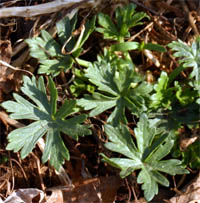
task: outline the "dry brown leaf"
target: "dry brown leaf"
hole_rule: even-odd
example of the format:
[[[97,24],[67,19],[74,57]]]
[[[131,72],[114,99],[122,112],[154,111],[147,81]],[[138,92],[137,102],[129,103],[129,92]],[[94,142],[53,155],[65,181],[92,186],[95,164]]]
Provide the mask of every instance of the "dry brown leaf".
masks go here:
[[[176,202],[180,203],[193,202],[197,203],[200,199],[200,171],[196,178],[189,183],[182,191],[182,194],[174,197],[170,199],[170,202],[173,203],[178,203]]]
[[[100,185],[100,190],[103,202],[114,202],[117,192],[117,191],[122,184],[123,180],[119,177],[113,176],[109,176],[111,177],[100,177],[101,184]]]
[[[13,70],[13,69],[3,64],[2,64],[3,62],[8,64],[9,66],[10,64],[12,55],[12,51],[11,42],[8,40],[0,40],[0,59],[2,62],[0,65],[0,101],[1,103],[3,93],[5,93],[7,94],[14,90],[17,91],[18,91],[21,78],[23,72]]]
[[[12,54],[11,42],[8,40],[0,40],[0,52],[1,50],[0,54],[1,52],[0,57],[0,59],[8,63],[10,63]]]
[[[60,191],[62,191],[63,197],[63,202],[66,203],[77,203],[94,202],[92,203],[99,202],[114,202],[117,192],[118,188],[120,187],[122,183],[122,179],[119,178],[119,177],[111,176],[110,177],[106,177],[94,178],[84,180],[80,180],[74,183],[74,189],[65,189],[62,187],[49,188],[48,190],[50,190],[54,193],[52,193],[52,197],[53,201],[58,200],[57,202],[61,203],[62,201],[62,197]],[[49,203],[49,199],[47,202]]]
[[[180,147],[183,152],[185,150],[198,139],[198,136],[193,136],[195,137],[188,138],[184,138],[180,140]]]
[[[63,199],[63,194],[61,190],[54,190],[51,195],[47,200],[46,203],[63,203],[64,202]]]
[[[64,202],[69,203],[73,203],[92,202],[101,202],[101,198],[98,193],[97,188],[98,188],[100,184],[100,180],[97,178],[92,178],[94,179],[89,179],[82,181],[74,183],[75,187],[72,191],[63,191]]]
[[[35,188],[30,188],[26,189],[19,189],[12,193],[4,202],[5,203],[31,203],[36,202],[40,203],[42,202],[44,198],[44,194],[43,191],[39,190]],[[37,198],[37,202],[36,200]]]

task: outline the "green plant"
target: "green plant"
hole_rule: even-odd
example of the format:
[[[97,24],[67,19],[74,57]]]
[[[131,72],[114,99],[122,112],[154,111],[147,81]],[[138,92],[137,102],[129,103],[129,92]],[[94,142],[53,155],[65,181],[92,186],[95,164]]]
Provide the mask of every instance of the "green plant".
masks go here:
[[[166,52],[165,48],[160,45],[149,43],[145,44],[144,42],[140,43],[136,42],[125,42],[125,39],[130,37],[130,33],[129,30],[134,27],[138,25],[142,25],[144,23],[140,21],[145,17],[148,18],[150,17],[145,13],[143,12],[135,12],[136,5],[135,5],[131,3],[127,5],[121,8],[122,7],[118,7],[115,11],[115,24],[112,20],[108,15],[101,13],[98,14],[98,22],[101,27],[97,27],[95,31],[102,33],[105,40],[106,39],[116,40],[119,43],[111,45],[110,49],[112,52],[117,51],[125,52],[128,51],[137,49],[141,51],[145,49],[153,50],[161,52]],[[127,56],[129,58],[130,58],[128,54]]]
[[[188,86],[189,87],[181,87],[178,83],[177,86],[178,90],[176,92],[176,97],[182,106],[185,106],[191,103],[195,102],[195,101],[198,97],[199,95],[197,90],[195,90],[192,88]]]
[[[138,42],[124,42],[125,38],[130,36],[129,29],[137,25],[144,24],[140,21],[145,17],[149,17],[145,13],[141,12],[139,13],[135,13],[136,6],[134,4],[130,4],[122,8],[118,7],[115,12],[116,24],[112,22],[111,18],[107,15],[102,13],[98,14],[98,22],[102,27],[95,28],[97,32],[103,33],[104,39],[110,39],[115,40],[119,43],[113,45],[109,48],[104,50],[104,55],[97,57],[98,61],[92,64],[85,70],[86,74],[85,75],[89,80],[92,83],[97,86],[98,92],[96,91],[91,95],[86,95],[78,101],[78,105],[82,106],[86,110],[92,110],[89,114],[89,116],[95,116],[113,107],[115,107],[113,111],[108,118],[107,121],[116,126],[121,122],[127,123],[125,112],[126,108],[130,110],[132,114],[139,116],[143,112],[147,110],[147,104],[149,101],[149,94],[153,88],[148,84],[134,71],[134,65],[128,52],[129,50],[142,49]],[[122,52],[123,57],[119,57],[115,54],[116,50]],[[141,44],[143,48],[145,44]],[[155,46],[148,46],[155,48]],[[162,52],[163,49],[159,47]]]
[[[176,98],[174,93],[178,90],[177,85],[179,84],[175,83],[175,87],[169,87],[169,78],[166,72],[161,72],[161,74],[159,78],[158,77],[158,81],[154,86],[155,93],[151,95],[152,103],[151,102],[151,107],[157,109],[160,107],[163,107],[167,109],[171,109],[171,105],[172,103]]]
[[[197,140],[184,150],[181,150],[178,142],[177,141],[174,147],[173,146],[172,155],[175,159],[176,158],[182,159],[182,163],[186,166],[188,166],[193,169],[197,169],[197,171],[200,167],[200,141],[198,138]]]
[[[149,94],[153,88],[148,83],[142,80],[136,72],[134,72],[132,66],[128,63],[122,63],[122,67],[118,66],[114,66],[102,57],[98,59],[101,61],[96,62],[88,68],[87,67],[85,76],[89,79],[90,82],[97,86],[98,91],[96,91],[91,95],[86,95],[78,101],[78,105],[82,106],[86,110],[92,110],[89,114],[90,117],[95,116],[113,107],[115,107],[113,111],[108,118],[106,122],[110,122],[114,125],[118,125],[121,121],[126,123],[125,108],[130,109],[131,113],[139,116],[143,112],[147,110],[146,103],[148,100]]]
[[[91,84],[85,76],[83,71],[79,69],[74,69],[73,73],[75,77],[74,82],[73,80],[73,84],[70,85],[70,90],[72,94],[76,97],[80,96],[80,95],[86,91],[90,93],[94,93],[95,89],[95,86]]]
[[[179,83],[178,81],[174,81],[174,86],[170,87],[172,82],[172,77],[170,76],[174,76],[173,71],[169,77],[166,72],[161,72],[161,74],[159,78],[158,77],[158,81],[154,86],[155,94],[154,92],[151,96],[151,100],[152,100],[150,107],[154,109],[163,108],[172,110],[174,104],[178,105],[185,106],[191,103],[195,102],[196,98],[198,98],[199,95],[197,90],[195,90],[186,83],[184,84]]]
[[[57,90],[53,81],[50,77],[49,79],[50,101],[48,99],[43,79],[41,76],[37,81],[33,76],[31,80],[29,77],[25,76],[23,79],[24,83],[20,90],[34,103],[31,103],[27,100],[21,96],[17,94],[12,94],[16,101],[7,101],[2,103],[1,106],[11,113],[10,117],[14,119],[27,119],[34,120],[34,122],[24,127],[14,130],[8,135],[8,139],[9,143],[6,149],[9,150],[14,150],[15,153],[21,150],[21,157],[24,158],[31,152],[40,138],[46,134],[46,142],[45,147],[42,158],[44,164],[50,157],[50,164],[58,170],[63,163],[64,159],[69,160],[70,156],[68,150],[65,145],[62,139],[60,134],[61,132],[68,135],[77,141],[78,136],[82,136],[90,134],[89,126],[80,124],[83,123],[87,116],[82,114],[83,115],[74,116],[66,120],[65,118],[72,115],[78,111],[75,100],[65,100],[61,107],[57,112],[57,99],[58,95]]]
[[[109,158],[105,155],[101,154],[103,157],[103,161],[107,162],[111,165],[120,169],[121,170],[120,175],[123,178],[129,175],[136,170],[141,170],[137,177],[137,183],[142,184],[142,188],[144,191],[144,195],[147,201],[152,200],[154,196],[158,193],[158,184],[165,186],[169,186],[169,182],[166,177],[159,172],[169,173],[168,174],[172,175],[188,173],[188,171],[181,165],[181,161],[175,159],[161,160],[169,154],[174,144],[174,134],[172,130],[169,134],[161,131],[152,125],[151,126],[146,115],[142,114],[136,128],[134,130],[135,138],[136,136],[137,148],[135,145],[127,127],[124,125],[120,125],[115,128],[110,125],[105,125],[105,131],[110,141],[105,144],[105,147],[110,150],[122,154],[127,158]]]
[[[192,67],[193,69],[191,73],[190,74],[190,78],[195,78],[195,80],[190,82],[192,83],[191,84],[199,93],[200,95],[200,37],[197,37],[195,41],[193,42],[191,46],[189,46],[185,43],[180,40],[176,41],[174,41],[167,45],[175,52],[173,55],[178,58],[179,58],[179,63],[183,65],[182,66],[183,68],[187,68]]]
[[[108,15],[101,13],[98,14],[98,22],[102,27],[95,28],[97,29],[95,30],[103,34],[104,38],[105,39],[109,39],[116,40],[119,42],[124,42],[124,39],[131,36],[130,35],[129,29],[138,25],[142,25],[143,24],[141,21],[142,19],[146,17],[149,18],[147,14],[143,12],[135,12],[136,5],[135,5],[131,3],[121,8],[119,7],[116,9],[115,14],[116,24],[112,22],[112,21]]]
[[[174,70],[169,76],[164,72],[162,72],[157,82],[154,86],[154,92],[151,97],[152,101],[150,105],[151,108],[148,110],[150,117],[157,119],[164,128],[172,130],[172,129],[177,130],[181,125],[194,126],[198,124],[200,117],[200,108],[199,103],[200,99],[199,73],[199,68],[200,38],[198,37],[195,42],[192,43],[192,46],[189,46],[183,42],[179,40],[178,42],[173,42],[168,45],[174,52],[175,50],[174,56],[179,58],[179,62],[181,65]],[[193,69],[188,80],[179,81],[174,81],[181,72],[185,69],[193,66]]]
[[[64,18],[56,24],[56,26],[58,37],[58,43],[47,31],[43,30],[41,32],[41,37],[37,37],[30,39],[26,40],[30,48],[30,55],[33,57],[38,59],[41,65],[38,71],[39,74],[48,74],[46,75],[52,74],[53,77],[57,76],[61,71],[65,71],[71,68],[75,61],[81,64],[81,65],[88,66],[88,62],[78,58],[81,53],[83,49],[82,47],[85,42],[89,36],[95,28],[95,22],[96,18],[94,17],[89,21],[86,22],[81,28],[80,35],[72,34],[75,30],[76,25],[77,21],[77,14],[75,14],[71,21],[68,17]],[[61,50],[63,49],[65,53]]]
[[[27,99],[17,94],[13,94],[15,101],[2,102],[1,106],[11,113],[10,117],[14,119],[26,119],[35,121],[25,127],[12,131],[8,136],[7,150],[21,151],[21,157],[25,158],[34,148],[37,142],[41,137],[45,136],[46,143],[42,158],[43,163],[50,159],[50,164],[58,170],[63,162],[70,159],[69,152],[61,136],[66,134],[76,140],[80,136],[89,135],[91,132],[88,125],[83,124],[88,115],[82,114],[77,115],[81,107],[85,110],[91,110],[88,114],[91,118],[109,110],[105,131],[110,141],[105,144],[106,149],[120,154],[120,158],[110,158],[101,153],[104,161],[121,170],[120,175],[123,179],[136,170],[138,171],[137,181],[142,187],[146,199],[150,201],[158,192],[158,184],[169,186],[169,182],[162,172],[172,175],[188,173],[179,159],[166,159],[166,156],[170,157],[175,140],[174,132],[183,125],[197,127],[200,119],[200,85],[199,81],[200,53],[200,36],[190,47],[181,41],[169,43],[169,47],[175,52],[174,56],[180,58],[180,66],[169,75],[163,71],[155,85],[147,84],[143,77],[137,73],[129,51],[134,50],[143,51],[147,49],[155,51],[164,52],[165,48],[160,45],[150,43],[126,41],[130,36],[130,29],[143,24],[141,20],[148,16],[142,12],[136,12],[134,3],[121,7],[117,7],[113,21],[109,16],[102,13],[98,14],[98,22],[100,26],[95,30],[103,34],[104,39],[115,40],[109,48],[104,48],[104,53],[97,56],[97,62],[88,62],[79,58],[84,43],[95,28],[95,17],[83,24],[76,31],[77,14],[71,19],[65,18],[56,24],[57,38],[53,38],[47,31],[41,31],[41,37],[25,40],[29,44],[31,56],[39,60],[40,66],[38,73],[56,76],[62,71],[66,71],[73,66],[74,61],[87,68],[82,70],[74,68],[71,72],[74,78],[73,84],[68,83],[72,94],[76,97],[73,101],[66,99],[57,111],[57,100],[58,94],[56,86],[50,76],[48,90],[47,92],[43,77],[35,78],[24,77],[24,83],[21,89]],[[189,152],[179,153],[185,165],[199,167],[199,158],[196,163],[192,162],[198,151],[199,144],[190,147]],[[134,136],[131,135],[127,126],[128,121],[126,113],[134,115],[135,120],[140,119],[134,131]],[[189,80],[185,81],[176,81],[179,74],[187,67],[193,67]],[[88,93],[82,98],[78,99],[83,93]],[[135,135],[137,145],[133,140]]]

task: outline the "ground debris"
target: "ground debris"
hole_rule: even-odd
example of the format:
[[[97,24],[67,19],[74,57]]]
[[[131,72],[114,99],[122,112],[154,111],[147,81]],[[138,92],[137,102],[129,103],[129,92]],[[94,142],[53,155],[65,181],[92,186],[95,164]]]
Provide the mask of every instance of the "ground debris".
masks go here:
[[[199,202],[200,198],[200,173],[199,173],[196,178],[195,178],[186,186],[185,186],[181,192],[181,194],[174,197],[170,199],[170,202],[173,203],[177,203],[175,202],[182,203],[189,202],[187,203],[197,202],[195,203]]]
[[[4,202],[5,203],[30,203],[35,202],[36,198],[38,203],[42,203],[44,198],[44,193],[40,190],[33,188],[30,188],[26,189],[19,189],[12,193]]]

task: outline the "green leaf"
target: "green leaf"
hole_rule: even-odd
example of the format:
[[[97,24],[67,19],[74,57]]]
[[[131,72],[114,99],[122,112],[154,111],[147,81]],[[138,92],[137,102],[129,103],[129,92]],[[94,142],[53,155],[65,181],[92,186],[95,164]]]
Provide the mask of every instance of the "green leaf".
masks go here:
[[[193,70],[190,75],[191,78],[195,77],[195,81],[196,80],[198,84],[198,89],[200,86],[200,37],[198,37],[197,36],[196,41],[193,42],[191,46],[188,45],[181,40],[175,41],[167,45],[176,53],[173,54],[174,56],[179,58],[179,62],[181,65],[182,63],[184,68],[193,67]]]
[[[87,78],[85,77],[84,72],[84,71],[79,69],[75,69],[74,68],[73,73],[75,77],[74,81],[73,79],[73,83],[74,84],[70,85],[70,90],[72,94],[76,97],[81,96],[79,95],[86,93],[84,92],[94,93],[95,89],[95,86],[89,82]]]
[[[193,90],[193,88],[189,87],[191,88],[183,88],[179,85],[177,84],[178,89],[176,93],[176,96],[182,106],[185,106],[189,104],[190,103],[192,103],[196,100],[194,99],[199,97],[199,96],[197,91]]]
[[[179,90],[178,89],[177,85],[179,84],[176,81],[175,86],[176,87],[169,87],[169,78],[166,72],[162,71],[160,77],[158,80],[157,84],[154,85],[154,89],[156,92],[151,97],[152,100],[151,107],[156,109],[160,107],[165,107],[163,108],[169,109],[171,108],[171,104],[172,104],[175,98],[175,91]]]
[[[196,141],[187,147],[184,151],[180,148],[178,140],[177,142],[175,148],[174,146],[174,151],[172,155],[173,157],[177,157],[177,155],[182,158],[184,164],[192,168],[192,169],[196,169],[198,170],[200,166],[200,141],[198,138]]]
[[[142,188],[144,191],[144,196],[147,201],[148,201],[152,200],[154,196],[158,194],[158,184],[156,182],[153,178],[151,173],[149,173],[149,172],[146,168],[142,170],[139,174],[137,178],[137,182],[140,184],[142,184]]]
[[[173,82],[174,80],[184,69],[183,65],[181,65],[179,66],[173,70],[173,71],[169,76],[169,80],[168,84],[171,84],[172,80]]]
[[[125,37],[130,37],[129,29],[138,25],[144,24],[140,21],[144,18],[149,16],[146,13],[142,12],[137,12],[136,14],[135,10],[136,6],[135,5],[131,3],[123,7],[124,8],[119,7],[116,9],[115,14],[116,24],[114,23],[108,15],[101,13],[98,16],[98,22],[101,27],[96,28],[96,32],[97,31],[103,34],[104,38],[105,39],[109,39],[116,40],[120,42],[123,42]]]
[[[143,48],[144,49],[146,49],[159,52],[166,52],[166,49],[162,46],[158,44],[148,43],[144,45]]]
[[[69,57],[65,56],[61,53],[61,45],[60,45],[53,39],[49,33],[42,29],[41,33],[41,37],[38,37],[26,40],[30,48],[30,55],[33,57],[38,59],[41,65],[41,67],[38,71],[38,73],[42,74],[43,73],[50,74],[50,73],[54,76],[58,75],[60,71],[60,69],[63,69],[70,66],[70,62]]]
[[[63,44],[69,39],[72,33],[75,29],[75,28],[77,21],[77,12],[70,21],[69,17],[66,17],[59,21],[56,25],[57,32],[59,37],[60,42]],[[67,47],[70,48],[72,49],[72,47]]]
[[[125,51],[134,50],[139,48],[139,43],[137,42],[125,42],[121,43],[115,44],[111,46],[111,51]]]
[[[49,82],[50,96],[50,101],[51,111],[51,115],[54,115],[56,113],[57,107],[57,103],[58,93],[55,85],[52,79],[50,78],[49,77]]]
[[[151,86],[141,80],[128,63],[124,64],[122,69],[120,66],[116,67],[113,63],[108,60],[104,60],[104,58],[99,58],[99,61],[90,66],[86,71],[85,75],[89,80],[92,83],[97,86],[98,91],[95,91],[93,95],[84,95],[86,96],[78,101],[78,105],[82,106],[86,110],[92,110],[89,114],[89,116],[95,116],[113,107],[115,108],[108,118],[107,122],[113,123],[113,125],[118,125],[119,121],[126,122],[125,113],[125,108],[129,109],[132,113],[139,116],[141,112],[147,110],[146,105],[146,100],[148,100],[149,95],[148,95],[151,90]],[[137,83],[133,89],[132,84],[134,84]]]
[[[44,152],[42,158],[43,162],[46,162],[50,157],[50,164],[58,170],[63,163],[65,159],[68,160],[70,159],[69,153],[61,137],[60,132],[63,132],[68,135],[77,140],[79,136],[83,136],[91,133],[87,126],[81,125],[87,117],[85,115],[75,116],[67,120],[65,120],[66,117],[76,112],[77,112],[76,103],[74,100],[66,100],[61,108],[57,112],[57,98],[58,94],[54,82],[50,77],[49,81],[50,101],[48,100],[46,92],[43,78],[41,77],[37,80],[33,76],[31,80],[29,77],[25,76],[23,79],[24,83],[21,89],[23,93],[27,96],[32,103],[17,94],[14,94],[14,99],[17,101],[7,101],[2,103],[1,106],[9,112],[11,112],[10,117],[16,119],[30,119],[35,121],[27,126],[14,130],[8,135],[8,141],[7,150],[14,150],[15,153],[21,150],[21,157],[24,158],[31,152],[40,138],[46,134],[46,142]]]
[[[72,33],[76,30],[77,17],[76,13],[71,20],[67,17],[64,18],[56,24],[56,27],[59,39],[56,42],[53,38],[47,31],[43,30],[41,32],[41,37],[37,37],[30,39],[26,40],[30,48],[30,55],[33,57],[39,59],[40,67],[38,71],[39,74],[45,74],[49,75],[50,74],[54,77],[58,75],[62,71],[66,71],[71,68],[74,62],[74,58],[78,59],[75,61],[80,61],[78,58],[82,51],[82,47],[85,42],[88,38],[90,34],[94,31],[95,27],[95,21],[96,17],[94,17],[89,21],[86,22],[85,25],[82,25],[80,35],[75,35]],[[62,54],[61,50],[63,49],[63,45],[66,52],[66,54]],[[83,63],[83,60],[80,62]]]
[[[90,20],[86,21],[84,35],[83,33],[83,38],[82,39],[79,47],[82,47],[83,45],[90,35],[95,29],[96,16],[95,16]]]
[[[174,144],[174,135],[172,131],[167,135],[164,131],[157,128],[157,126],[152,126],[146,115],[142,114],[136,128],[134,130],[134,134],[136,139],[137,147],[134,143],[132,138],[133,138],[128,129],[125,125],[120,125],[116,127],[109,125],[105,125],[105,131],[110,141],[105,144],[106,148],[114,152],[122,154],[126,158],[110,158],[103,154],[100,154],[103,156],[103,160],[113,166],[121,169],[120,176],[123,178],[129,175],[136,170],[141,170],[137,178],[137,183],[142,184],[142,188],[144,191],[144,195],[147,201],[151,201],[156,194],[158,194],[158,184],[168,187],[169,186],[169,182],[165,176],[160,173],[161,172],[167,173],[171,175],[182,174],[189,172],[181,165],[181,161],[175,159],[163,160],[170,152]]]
[[[112,21],[108,15],[101,13],[99,13],[98,16],[98,21],[99,25],[100,25],[104,28],[96,28],[96,32],[97,31],[103,34],[104,35],[104,39],[116,39],[117,41],[118,37],[118,32],[117,28]]]

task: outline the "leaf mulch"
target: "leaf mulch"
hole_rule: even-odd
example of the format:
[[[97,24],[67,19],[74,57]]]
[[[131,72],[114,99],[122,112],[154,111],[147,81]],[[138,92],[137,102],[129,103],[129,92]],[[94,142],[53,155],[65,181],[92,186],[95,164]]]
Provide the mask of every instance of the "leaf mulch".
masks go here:
[[[89,119],[88,122],[93,124],[93,135],[81,139],[77,142],[68,138],[64,138],[71,155],[71,160],[65,162],[64,167],[69,177],[73,184],[73,189],[64,183],[62,179],[59,179],[54,170],[47,164],[42,164],[40,160],[41,153],[38,147],[26,158],[22,161],[18,153],[9,152],[5,150],[7,143],[7,136],[9,132],[16,128],[26,125],[28,121],[23,121],[19,122],[8,118],[8,115],[0,108],[0,196],[3,200],[10,195],[14,190],[21,189],[28,189],[19,191],[10,202],[18,202],[18,198],[25,198],[24,202],[39,202],[44,192],[47,198],[46,202],[139,202],[145,202],[141,188],[136,182],[136,174],[123,180],[118,177],[119,171],[102,162],[99,153],[104,152],[109,153],[103,146],[107,139],[103,132],[103,122],[107,117],[106,113],[98,117]],[[131,2],[137,4],[137,11],[144,11],[151,17],[151,21],[146,21],[144,25],[138,27],[132,31],[131,40],[148,41],[164,45],[174,40],[180,39],[185,42],[191,42],[195,35],[199,35],[200,29],[200,0],[147,0],[123,0],[101,0],[99,5],[94,9],[87,8],[79,9],[79,23],[89,12],[89,16],[93,16],[99,12],[103,12],[112,16],[116,7]],[[27,18],[19,17],[8,17],[0,18],[0,59],[13,66],[10,67],[1,64],[0,75],[0,103],[12,98],[12,93],[18,91],[21,84],[21,77],[28,71],[36,75],[38,67],[37,61],[29,56],[28,48],[22,40],[38,35],[41,29],[48,29],[54,27],[55,23],[75,7],[63,9],[59,12]],[[159,194],[150,202],[192,202],[200,199],[200,189],[198,171],[191,171],[190,175],[177,176],[170,179],[171,183],[169,188],[159,186]],[[176,62],[170,53],[166,52],[165,54],[153,55],[154,59],[146,58],[140,53],[132,55],[133,61],[144,73],[148,72],[150,75],[146,78],[151,82],[160,75],[162,69],[169,73],[177,66]],[[86,60],[95,60],[97,53],[107,45],[103,40],[99,34],[93,33],[84,48],[88,52],[84,55]],[[28,0],[24,1],[12,0],[1,0],[0,8],[20,6],[30,6],[50,2],[52,0]],[[59,89],[60,95],[63,94],[62,86],[64,82],[62,77],[58,77],[56,84]],[[184,137],[181,146],[187,148],[188,144],[194,142],[190,138]],[[70,73],[66,73],[64,77],[68,78]],[[183,72],[182,77],[186,77]],[[192,184],[187,185],[192,180]]]

